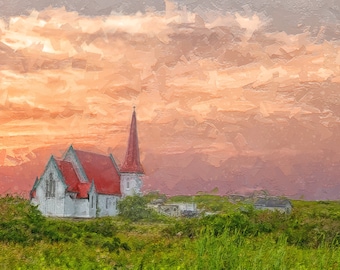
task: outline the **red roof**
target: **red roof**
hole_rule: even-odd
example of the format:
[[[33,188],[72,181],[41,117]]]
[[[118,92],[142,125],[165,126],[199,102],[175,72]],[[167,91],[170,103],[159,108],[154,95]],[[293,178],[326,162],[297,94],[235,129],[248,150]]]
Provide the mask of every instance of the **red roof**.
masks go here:
[[[66,186],[67,185],[68,186],[67,191],[77,193],[77,198],[87,198],[91,183],[81,183],[75,171],[71,162],[69,162],[61,160],[56,160],[58,166],[64,178]]]
[[[112,195],[115,194],[120,195],[120,177],[118,172],[113,162],[110,157],[85,151],[75,150],[75,152],[82,167],[89,181],[88,183],[82,183],[79,179],[73,166],[71,162],[60,160],[57,161],[58,166],[65,180],[67,187],[68,185],[67,191],[77,193],[77,198],[87,198],[89,190],[91,186],[93,180],[95,185],[97,193],[104,194],[108,194]]]
[[[129,139],[128,143],[128,147],[123,165],[120,170],[122,172],[139,173],[144,174],[144,170],[140,162],[139,150],[138,139],[137,128],[136,113],[137,112],[133,111],[132,119],[130,129]]]
[[[94,179],[96,189],[98,193],[103,194],[109,194],[111,195],[116,194],[121,195],[120,186],[120,176],[110,156],[106,156],[85,151],[75,150],[75,152],[86,174],[89,181],[92,182]]]
[[[78,190],[77,198],[88,198],[88,194],[91,186],[91,183],[78,183],[77,186],[77,192]]]

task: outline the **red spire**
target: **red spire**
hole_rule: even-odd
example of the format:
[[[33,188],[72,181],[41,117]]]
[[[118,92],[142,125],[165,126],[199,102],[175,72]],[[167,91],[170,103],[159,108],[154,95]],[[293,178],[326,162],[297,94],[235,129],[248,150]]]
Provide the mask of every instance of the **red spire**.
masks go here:
[[[120,170],[121,172],[138,173],[144,174],[144,171],[142,166],[140,162],[139,149],[138,141],[136,116],[135,107],[134,108],[130,129],[129,139],[128,143],[128,147],[123,165]]]

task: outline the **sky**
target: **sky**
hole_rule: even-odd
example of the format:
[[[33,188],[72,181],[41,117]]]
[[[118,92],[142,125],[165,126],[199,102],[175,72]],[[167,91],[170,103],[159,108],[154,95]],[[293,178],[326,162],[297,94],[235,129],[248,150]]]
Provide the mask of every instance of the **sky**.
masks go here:
[[[201,192],[220,194],[248,194],[265,190],[270,194],[310,200],[340,200],[340,4],[335,1],[260,1],[250,4],[245,1],[182,1],[177,3],[168,1],[133,1],[123,4],[117,1],[22,1],[0,2],[0,193],[16,193],[27,197],[36,177],[41,175],[50,155],[61,157],[71,144],[76,148],[104,154],[112,153],[120,165],[124,159],[132,111],[136,105],[141,158],[145,170],[144,191],[157,190],[168,195],[181,194],[193,195]]]

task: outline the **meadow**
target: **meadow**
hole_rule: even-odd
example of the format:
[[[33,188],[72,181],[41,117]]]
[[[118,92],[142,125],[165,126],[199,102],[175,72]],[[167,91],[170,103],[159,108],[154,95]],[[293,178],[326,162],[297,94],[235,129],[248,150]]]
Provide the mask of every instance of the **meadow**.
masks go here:
[[[203,269],[340,269],[340,203],[333,201],[310,202],[306,201],[293,201],[293,212],[288,215],[277,212],[257,211],[248,202],[232,203],[225,197],[210,195],[198,195],[191,197],[181,196],[169,198],[170,202],[181,201],[197,202],[198,207],[208,212],[216,212],[212,215],[205,215],[195,218],[172,218],[159,215],[146,207],[147,203],[159,195],[127,198],[119,205],[122,214],[117,217],[109,217],[85,220],[79,219],[44,218],[37,209],[29,204],[29,201],[19,197],[7,196],[0,198],[0,269]]]

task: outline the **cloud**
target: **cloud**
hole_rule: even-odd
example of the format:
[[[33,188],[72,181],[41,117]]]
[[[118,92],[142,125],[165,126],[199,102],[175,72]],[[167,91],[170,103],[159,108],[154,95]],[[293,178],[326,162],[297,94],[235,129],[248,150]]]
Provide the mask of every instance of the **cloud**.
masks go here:
[[[0,147],[7,150],[2,159],[3,164],[16,166],[27,162],[33,149],[78,143],[97,145],[104,152],[114,148],[123,156],[126,139],[126,133],[132,106],[137,106],[141,141],[145,152],[143,158],[147,163],[147,156],[158,155],[166,159],[175,154],[192,155],[198,159],[204,156],[204,164],[218,168],[210,177],[217,180],[223,176],[230,158],[239,156],[258,157],[266,161],[271,160],[274,152],[289,159],[284,165],[273,163],[288,174],[296,173],[293,168],[298,162],[291,154],[297,156],[303,153],[321,158],[323,151],[330,151],[338,144],[339,110],[338,90],[340,79],[339,59],[340,47],[336,40],[325,41],[314,39],[309,32],[294,34],[273,30],[270,18],[257,12],[239,13],[196,12],[168,7],[165,13],[114,14],[90,17],[67,11],[63,8],[34,11],[28,16],[16,16],[0,24],[0,85],[1,127],[0,136],[5,139]],[[169,176],[182,170],[169,169],[165,163],[159,165],[167,168]],[[323,166],[327,167],[340,156],[334,153],[333,160]],[[181,168],[188,179],[190,174],[187,168]],[[14,155],[15,149],[24,149]]]

